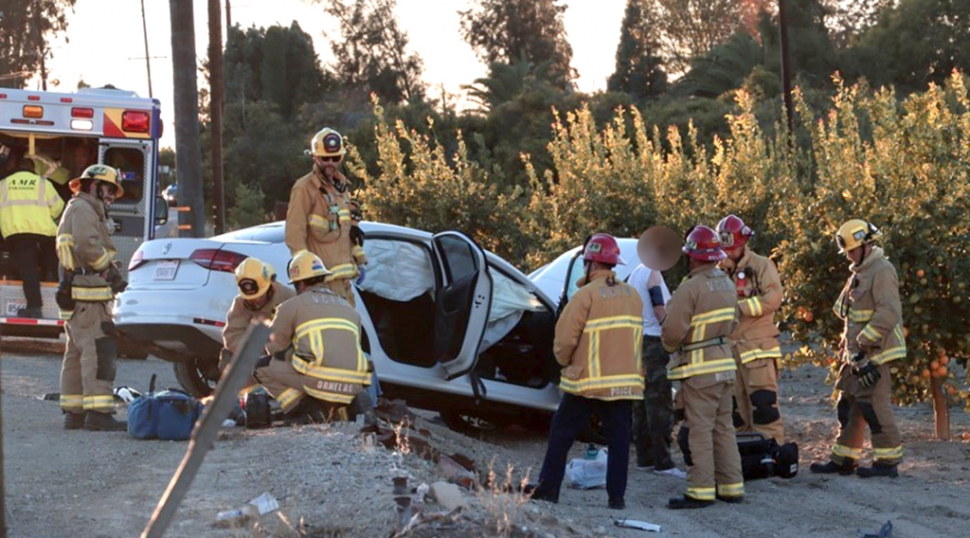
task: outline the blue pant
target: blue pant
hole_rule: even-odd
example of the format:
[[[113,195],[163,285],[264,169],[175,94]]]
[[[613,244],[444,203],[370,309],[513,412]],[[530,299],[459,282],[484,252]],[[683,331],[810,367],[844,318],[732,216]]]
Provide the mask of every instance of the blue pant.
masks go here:
[[[600,418],[608,444],[607,480],[606,487],[610,500],[620,500],[624,498],[627,481],[627,470],[629,461],[630,433],[632,406],[632,400],[605,401],[577,396],[566,393],[563,397],[551,423],[548,446],[539,477],[539,484],[535,493],[536,497],[558,502],[559,493],[564,476],[568,453],[577,436],[589,427],[591,415],[595,414]]]

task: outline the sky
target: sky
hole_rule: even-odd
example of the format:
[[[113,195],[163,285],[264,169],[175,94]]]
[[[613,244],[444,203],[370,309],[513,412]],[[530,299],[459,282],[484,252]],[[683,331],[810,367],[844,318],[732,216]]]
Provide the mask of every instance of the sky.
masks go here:
[[[140,0],[77,0],[73,14],[68,13],[69,28],[51,44],[53,56],[48,62],[48,90],[74,92],[80,79],[95,87],[111,84],[147,97],[149,93]],[[424,59],[424,80],[428,83],[430,96],[440,95],[439,85],[450,93],[464,95],[461,86],[487,74],[486,66],[478,61],[471,48],[460,38],[458,10],[468,9],[468,0],[397,0],[397,16],[401,28],[407,32],[411,48]],[[566,0],[565,28],[573,51],[572,65],[581,75],[576,82],[579,91],[588,92],[605,89],[607,77],[613,72],[625,0]],[[277,24],[285,26],[296,20],[304,31],[313,37],[315,49],[323,64],[333,60],[325,30],[338,36],[336,23],[317,5],[301,0],[231,0],[233,25],[265,27]],[[166,126],[162,141],[163,146],[174,146],[173,98],[170,12],[168,0],[144,0],[149,52],[151,59],[152,94],[161,102],[163,120]],[[194,0],[197,57],[206,58],[208,45],[207,0]],[[27,87],[39,88],[39,80],[34,80]]]

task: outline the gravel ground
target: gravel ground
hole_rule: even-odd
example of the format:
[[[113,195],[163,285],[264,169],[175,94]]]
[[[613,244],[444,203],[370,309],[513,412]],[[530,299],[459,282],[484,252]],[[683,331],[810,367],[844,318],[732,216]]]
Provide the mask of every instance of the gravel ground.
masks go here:
[[[429,498],[422,509],[428,520],[416,526],[409,536],[526,536],[549,537],[598,536],[622,537],[649,536],[641,531],[615,527],[612,518],[625,517],[661,524],[664,535],[764,537],[774,536],[853,537],[859,529],[874,533],[886,520],[894,522],[893,537],[965,536],[970,512],[970,443],[932,441],[932,412],[928,405],[899,409],[907,453],[897,480],[813,476],[806,471],[811,459],[825,456],[835,424],[823,371],[804,368],[782,375],[783,408],[790,437],[800,444],[803,470],[792,480],[771,479],[748,482],[746,502],[692,511],[671,511],[664,508],[667,498],[682,494],[684,482],[631,469],[625,511],[607,510],[605,490],[564,490],[559,505],[526,501],[521,496],[502,493],[504,482],[516,484],[528,474],[535,477],[545,449],[544,434],[513,429],[471,437],[450,431],[432,413],[420,412],[416,426],[394,450],[369,446],[351,423],[259,430],[227,429],[208,456],[166,535],[229,537],[282,536],[331,537],[385,537],[393,535],[397,519],[391,478],[406,475],[411,487],[443,479],[442,468],[417,455],[424,441],[444,454],[464,454],[482,471],[495,470],[497,487],[463,492],[464,508],[456,515]],[[44,393],[57,392],[60,362],[57,345],[4,339],[2,361],[5,504],[9,537],[112,537],[139,536],[186,451],[186,442],[139,441],[122,434],[63,430],[56,402],[40,400]],[[152,373],[159,374],[159,387],[177,386],[169,363],[152,358],[146,361],[120,360],[116,384],[144,390]],[[216,513],[237,508],[266,491],[279,500],[280,510],[231,527],[217,526]],[[955,408],[952,422],[957,438],[968,429],[968,416]],[[581,457],[583,446],[574,446],[574,457]]]

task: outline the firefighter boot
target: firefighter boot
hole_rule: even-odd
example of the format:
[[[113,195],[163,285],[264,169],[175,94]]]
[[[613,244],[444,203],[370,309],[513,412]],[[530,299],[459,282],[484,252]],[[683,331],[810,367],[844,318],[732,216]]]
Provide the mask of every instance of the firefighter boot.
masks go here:
[[[127,431],[127,422],[114,419],[110,414],[93,411],[87,411],[85,417],[83,428],[88,431]]]
[[[76,430],[84,428],[85,418],[85,413],[80,413],[64,412],[64,430]]]
[[[686,496],[683,497],[671,498],[668,503],[668,509],[691,509],[704,508],[714,504],[714,500],[701,500]]]
[[[857,475],[864,478],[875,477],[882,477],[897,478],[899,473],[896,465],[888,465],[879,463],[875,463],[870,467],[861,467],[856,470]]]
[[[818,474],[833,474],[837,473],[844,476],[851,475],[855,470],[856,466],[854,460],[847,458],[840,464],[830,460],[825,463],[816,462],[811,464],[810,468],[810,472]]]

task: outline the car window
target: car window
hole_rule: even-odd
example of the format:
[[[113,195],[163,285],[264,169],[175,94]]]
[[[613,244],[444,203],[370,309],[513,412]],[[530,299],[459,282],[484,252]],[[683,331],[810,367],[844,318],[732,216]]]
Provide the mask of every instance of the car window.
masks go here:
[[[145,164],[145,156],[141,149],[137,148],[112,147],[106,150],[104,156],[103,163],[119,169],[121,184],[124,190],[124,196],[114,203],[129,203],[134,204],[139,202],[143,196]]]
[[[475,253],[471,244],[456,237],[446,235],[436,238],[436,239],[442,255],[443,267],[449,282],[454,282],[472,275],[478,271]]]

